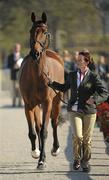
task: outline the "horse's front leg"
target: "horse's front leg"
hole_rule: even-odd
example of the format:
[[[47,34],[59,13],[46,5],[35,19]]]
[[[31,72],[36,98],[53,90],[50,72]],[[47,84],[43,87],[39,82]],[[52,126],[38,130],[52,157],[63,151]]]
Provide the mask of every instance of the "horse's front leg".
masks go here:
[[[39,106],[38,105],[35,109],[34,113],[35,115],[35,127],[37,134],[39,142],[39,150],[41,151],[42,148],[40,135],[42,124],[42,108]]]
[[[54,97],[56,98],[54,99],[52,109],[51,122],[53,130],[53,147],[51,151],[51,153],[53,156],[57,156],[59,153],[60,152],[59,143],[57,132],[58,120],[60,109],[60,101],[58,97]]]
[[[35,124],[35,122],[34,111],[29,109],[29,108],[26,104],[25,106],[25,112],[27,119],[29,132],[28,133],[29,138],[31,142],[31,154],[33,158],[39,158],[40,152],[38,148],[36,146],[36,142],[35,144],[36,139]]]
[[[48,124],[50,118],[51,110],[52,103],[50,100],[48,101],[47,102],[43,104],[42,109],[43,107],[43,112],[42,125],[40,133],[41,143],[41,147],[42,145],[41,149],[40,156],[37,168],[40,169],[44,169],[46,166],[46,158],[45,149],[45,145],[47,137],[47,132],[48,134],[47,130]]]

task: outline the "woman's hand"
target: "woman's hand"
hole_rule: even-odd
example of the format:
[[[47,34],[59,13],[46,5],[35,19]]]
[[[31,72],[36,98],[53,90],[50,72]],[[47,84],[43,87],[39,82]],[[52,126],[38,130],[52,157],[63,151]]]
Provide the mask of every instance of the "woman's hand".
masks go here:
[[[95,101],[93,97],[91,96],[86,102],[86,103],[91,105],[95,103]]]
[[[48,75],[48,81],[47,85],[51,87],[53,82]]]

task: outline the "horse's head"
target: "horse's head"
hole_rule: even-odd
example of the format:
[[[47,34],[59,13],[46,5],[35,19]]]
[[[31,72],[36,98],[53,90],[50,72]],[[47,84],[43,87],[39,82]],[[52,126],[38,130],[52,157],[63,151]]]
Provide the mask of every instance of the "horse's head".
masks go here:
[[[32,27],[30,31],[30,43],[31,51],[34,57],[34,59],[38,59],[36,60],[40,59],[41,56],[44,50],[48,48],[47,47],[49,46],[50,37],[48,36],[50,36],[48,32],[47,19],[47,17],[45,13],[43,11],[42,15],[42,19],[37,21],[36,18],[35,14],[32,12],[31,16],[31,20],[33,23]]]

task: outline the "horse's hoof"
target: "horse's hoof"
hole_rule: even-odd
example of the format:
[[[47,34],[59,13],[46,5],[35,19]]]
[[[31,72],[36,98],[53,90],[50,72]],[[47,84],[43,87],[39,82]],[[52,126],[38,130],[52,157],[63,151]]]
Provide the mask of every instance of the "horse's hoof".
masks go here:
[[[46,162],[44,162],[40,161],[38,164],[37,169],[42,170],[44,170],[46,167]]]
[[[60,148],[58,148],[55,152],[53,148],[51,151],[52,156],[57,156],[60,152]]]
[[[33,151],[31,151],[31,153],[32,157],[36,159],[39,158],[40,154],[40,152],[38,148],[37,148]]]

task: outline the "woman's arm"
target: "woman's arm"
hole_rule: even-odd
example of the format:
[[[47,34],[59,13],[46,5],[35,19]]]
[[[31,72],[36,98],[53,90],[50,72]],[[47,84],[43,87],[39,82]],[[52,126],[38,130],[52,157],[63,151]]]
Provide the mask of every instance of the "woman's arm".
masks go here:
[[[70,87],[70,75],[68,75],[68,77],[64,84],[59,83],[55,81],[51,82],[48,83],[48,86],[52,88],[63,92],[67,91]]]
[[[95,75],[94,78],[95,92],[95,93],[93,97],[96,104],[97,105],[107,100],[109,96],[109,94],[107,90],[103,85],[101,79],[100,80],[99,76]]]

